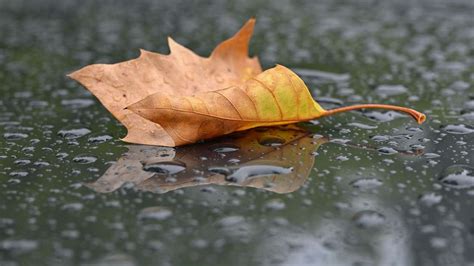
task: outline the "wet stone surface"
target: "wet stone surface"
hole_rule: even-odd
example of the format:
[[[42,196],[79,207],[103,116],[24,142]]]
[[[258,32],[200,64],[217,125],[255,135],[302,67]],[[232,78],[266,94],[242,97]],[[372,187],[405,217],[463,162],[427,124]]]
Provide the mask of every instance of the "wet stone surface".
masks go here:
[[[276,1],[206,1],[192,4],[179,1],[38,1],[0,1],[0,265],[474,265],[474,28],[474,3],[469,0],[441,1]],[[348,113],[303,124],[309,132],[265,130],[235,135],[228,138],[177,149],[128,145],[119,140],[126,132],[91,94],[64,75],[90,63],[113,63],[137,57],[140,48],[166,53],[166,36],[171,35],[179,42],[206,56],[216,44],[232,34],[251,16],[257,16],[257,26],[251,49],[266,68],[278,63],[294,69],[305,81],[313,94],[327,108],[358,103],[380,103],[406,105],[427,113],[428,121],[420,126],[401,114],[376,110]]]

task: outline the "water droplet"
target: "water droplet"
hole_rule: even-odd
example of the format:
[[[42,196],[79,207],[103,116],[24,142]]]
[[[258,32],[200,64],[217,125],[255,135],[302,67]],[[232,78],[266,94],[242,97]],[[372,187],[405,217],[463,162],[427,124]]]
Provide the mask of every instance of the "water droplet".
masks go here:
[[[38,245],[37,241],[31,240],[22,239],[18,240],[6,240],[0,241],[0,250],[4,250],[9,251],[13,253],[18,254],[29,252],[35,250],[38,246]]]
[[[17,177],[25,177],[29,175],[30,174],[26,171],[13,171],[9,173],[10,176]]]
[[[431,159],[440,157],[440,155],[435,153],[426,153],[425,152],[424,157],[427,158]]]
[[[69,100],[63,100],[61,101],[61,105],[68,107],[72,108],[70,109],[75,109],[82,108],[90,106],[94,104],[94,101],[90,99],[71,99]]]
[[[211,173],[220,174],[226,176],[231,174],[231,170],[227,168],[223,167],[209,167],[208,169]]]
[[[470,101],[465,102],[463,108],[467,110],[474,110],[474,100],[470,100]]]
[[[191,246],[195,248],[200,249],[206,248],[209,244],[208,241],[207,241],[203,239],[195,239],[191,241]]]
[[[97,144],[99,143],[103,143],[107,141],[112,139],[112,137],[108,135],[99,135],[101,136],[97,136],[88,138],[88,142]]]
[[[454,134],[466,134],[473,133],[474,131],[474,130],[472,127],[464,125],[465,124],[461,124],[457,125],[448,125],[444,127],[443,126],[443,130],[449,133]]]
[[[421,203],[425,205],[430,207],[441,202],[442,198],[442,196],[437,194],[433,192],[429,192],[431,193],[428,193],[421,195],[419,199]]]
[[[470,167],[466,165],[452,165],[445,169],[442,174],[440,178],[440,182],[445,186],[459,189],[468,188],[474,187],[474,168]]]
[[[186,165],[182,162],[178,161],[168,161],[166,162],[162,162],[148,163],[143,166],[143,170],[150,172],[153,172],[160,175],[173,175],[183,171],[186,169]]]
[[[31,161],[27,159],[17,159],[19,160],[15,160],[14,163],[18,165],[26,165],[31,163]]]
[[[385,216],[375,211],[369,210],[365,210],[357,213],[353,216],[353,220],[356,225],[360,228],[364,229],[375,228],[382,226],[386,219]]]
[[[228,153],[237,151],[240,149],[237,145],[231,144],[218,144],[210,147],[211,150],[215,152],[222,153]]]
[[[5,139],[10,140],[18,140],[23,139],[28,137],[28,134],[22,133],[4,133],[3,135]]]
[[[64,210],[73,211],[79,211],[83,209],[84,205],[81,203],[68,203],[70,204],[66,204],[62,206],[63,211]]]
[[[37,161],[33,163],[34,166],[39,167],[46,167],[50,165],[48,162],[42,161]]]
[[[371,129],[375,129],[379,126],[373,125],[369,125],[361,123],[354,122],[352,123],[348,123],[348,125],[354,127],[362,129],[367,129],[367,130]]]
[[[400,95],[405,93],[409,90],[407,88],[401,85],[379,85],[375,90],[376,93],[381,96],[391,96]]]
[[[226,177],[227,181],[240,183],[243,182],[249,178],[260,176],[272,175],[279,174],[288,174],[292,172],[293,168],[291,167],[288,168],[279,166],[269,165],[249,165],[240,167],[230,175]]]
[[[222,227],[230,227],[235,226],[244,222],[245,220],[243,216],[228,216],[221,219],[217,222],[218,225]]]
[[[268,136],[269,137],[264,137],[258,140],[259,144],[260,144],[264,146],[269,146],[274,147],[283,145],[286,141],[283,139],[278,137]]]
[[[347,161],[350,159],[346,156],[340,155],[342,156],[337,156],[335,159],[339,161]]]
[[[397,112],[393,111],[367,111],[362,114],[372,120],[374,120],[380,122],[388,122],[400,117],[404,117],[403,115]]]
[[[65,129],[58,131],[58,135],[67,139],[74,139],[79,138],[90,133],[91,132],[89,129],[85,128],[78,128],[76,129]]]
[[[286,206],[284,202],[280,199],[274,199],[265,203],[265,208],[272,210],[281,210],[285,208]]]
[[[363,178],[352,181],[350,184],[355,188],[357,188],[364,191],[374,189],[382,185],[384,183],[380,180],[375,178]]]
[[[444,238],[438,237],[434,237],[430,239],[430,245],[434,248],[438,249],[442,249],[446,247],[447,245],[447,240]]]
[[[140,211],[138,218],[142,220],[160,220],[158,221],[164,220],[172,216],[172,211],[166,208],[160,207],[149,207]]]
[[[87,164],[95,162],[97,159],[97,157],[85,155],[78,155],[72,159],[73,161],[73,162],[81,164]]]
[[[372,136],[371,139],[374,141],[378,142],[382,142],[390,140],[391,139],[387,136],[383,135],[374,135],[376,136]]]
[[[471,111],[469,112],[464,113],[460,116],[465,119],[474,121],[474,111]]]
[[[398,152],[398,151],[390,147],[382,147],[378,149],[377,149],[379,153],[381,153],[387,155],[397,154]]]

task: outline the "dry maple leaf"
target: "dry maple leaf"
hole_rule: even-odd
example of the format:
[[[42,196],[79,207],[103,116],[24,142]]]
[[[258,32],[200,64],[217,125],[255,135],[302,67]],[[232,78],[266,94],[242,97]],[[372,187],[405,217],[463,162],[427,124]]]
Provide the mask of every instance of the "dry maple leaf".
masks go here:
[[[169,38],[170,55],[163,55],[142,50],[139,58],[116,64],[97,64],[88,66],[69,75],[90,90],[101,102],[128,129],[128,135],[122,140],[133,143],[166,146],[178,146],[234,132],[262,126],[271,126],[306,121],[336,113],[365,108],[382,108],[408,113],[420,123],[426,119],[425,115],[412,109],[397,106],[372,104],[349,106],[325,111],[312,97],[303,81],[291,70],[280,65],[262,72],[258,59],[248,57],[248,46],[256,20],[250,19],[237,34],[217,46],[208,58],[201,57]]]

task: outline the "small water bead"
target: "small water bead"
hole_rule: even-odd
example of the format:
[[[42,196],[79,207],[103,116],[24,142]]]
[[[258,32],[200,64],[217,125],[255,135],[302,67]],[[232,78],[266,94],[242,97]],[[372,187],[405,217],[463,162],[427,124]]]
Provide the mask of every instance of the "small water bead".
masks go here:
[[[342,139],[334,138],[336,139],[332,139],[329,141],[330,143],[343,144],[349,143],[352,140],[348,139]]]
[[[59,152],[61,153],[57,153],[56,156],[57,158],[61,160],[64,159],[69,156],[69,154],[64,152]]]
[[[78,155],[72,159],[73,162],[81,164],[87,164],[95,162],[97,159],[97,157],[86,155]]]
[[[217,144],[219,145],[215,145],[209,148],[211,149],[211,150],[218,153],[229,153],[238,151],[240,149],[237,145],[231,144]]]
[[[354,122],[352,123],[348,123],[348,125],[354,127],[362,129],[368,129],[366,130],[375,129],[379,127],[375,125],[369,125],[361,123]]]
[[[340,155],[342,156],[337,156],[335,159],[339,161],[347,161],[350,159],[346,156]]]
[[[25,177],[29,175],[29,172],[25,171],[13,171],[9,173],[10,176],[17,177]]]
[[[420,133],[423,132],[423,129],[419,127],[407,127],[406,130],[412,132],[416,133]]]
[[[144,209],[139,212],[138,218],[141,220],[154,220],[161,221],[167,219],[173,215],[173,212],[167,208],[161,207],[155,206],[157,207],[149,207]]]
[[[384,112],[380,111],[367,111],[362,114],[370,119],[374,120],[378,122],[388,122],[405,116],[397,112],[391,111]]]
[[[474,100],[470,100],[470,101],[465,102],[463,106],[464,109],[466,110],[470,110],[474,111]]]
[[[186,164],[182,162],[178,161],[169,161],[165,162],[162,162],[148,163],[143,166],[143,171],[153,172],[160,175],[173,175],[181,172],[185,170],[186,170]]]
[[[423,156],[426,158],[431,159],[440,157],[440,155],[436,153],[425,153]]]
[[[58,130],[58,135],[64,138],[69,139],[74,139],[79,138],[88,134],[91,132],[89,129],[85,128],[76,128],[74,129],[63,129],[59,131]]]
[[[230,158],[227,162],[231,164],[236,164],[240,163],[241,160],[236,158]]]
[[[399,95],[407,93],[408,89],[405,86],[401,85],[379,85],[375,90],[376,93],[380,96],[386,97],[387,96],[392,96]]]
[[[430,239],[430,245],[434,248],[438,249],[442,249],[446,247],[448,242],[447,241],[445,238],[438,237],[434,237]]]
[[[245,222],[245,218],[243,216],[239,216],[235,215],[236,216],[228,216],[220,219],[217,223],[219,226],[224,227],[231,227],[236,226]]]
[[[202,249],[203,249],[209,246],[209,242],[203,239],[195,239],[191,241],[191,245],[193,248]]]
[[[280,199],[272,199],[274,200],[270,200],[265,203],[265,208],[276,211],[279,210],[283,210],[286,206],[286,204]]]
[[[61,101],[61,105],[68,107],[72,109],[84,108],[93,105],[95,102],[93,100],[89,99],[71,99],[69,100],[63,100]]]
[[[464,81],[460,80],[457,80],[459,81],[455,81],[452,85],[451,83],[450,88],[454,89],[455,90],[462,91],[467,90],[470,86],[470,84]]]
[[[463,124],[458,124],[460,125],[448,125],[442,128],[445,131],[452,134],[469,134],[474,132],[474,130],[471,126],[467,126]]]
[[[227,181],[240,183],[243,182],[249,178],[253,178],[263,176],[283,174],[288,174],[292,172],[293,168],[291,167],[286,167],[271,165],[249,165],[240,167],[236,170],[230,175],[225,177]]]
[[[17,159],[19,160],[15,160],[14,163],[18,165],[26,165],[31,163],[31,161],[27,159]]]
[[[387,155],[397,154],[399,152],[393,148],[389,147],[382,147],[377,149],[379,153]]]
[[[384,142],[390,140],[390,137],[385,135],[374,135],[376,136],[372,136],[371,139],[372,140],[378,142]]]
[[[22,133],[4,133],[3,136],[5,139],[10,140],[18,140],[23,139],[28,137],[28,134]]]
[[[262,146],[267,146],[274,147],[283,145],[286,141],[284,139],[277,137],[264,137],[258,140],[259,144],[264,145]]]
[[[385,222],[386,219],[384,215],[378,212],[370,210],[366,210],[358,212],[354,215],[352,219],[356,226],[363,229],[377,228],[382,226]]]
[[[421,203],[429,207],[430,207],[441,202],[442,198],[442,196],[433,192],[429,192],[431,193],[426,193],[422,195],[421,195],[419,199]]]
[[[466,165],[452,165],[447,168],[443,171],[442,176],[439,178],[441,183],[446,186],[458,189],[461,189],[474,187],[474,168]]]
[[[7,218],[0,218],[0,228],[5,228],[11,226],[15,224],[15,221],[13,219]]]
[[[355,188],[357,188],[364,191],[374,189],[381,186],[384,183],[380,180],[375,178],[363,178],[352,181],[350,184]]]
[[[106,135],[99,135],[101,136],[97,136],[88,138],[88,142],[96,144],[103,143],[108,141],[112,139],[112,136]]]
[[[61,232],[61,236],[67,239],[76,239],[78,238],[80,234],[79,231],[75,230],[65,230]]]
[[[6,240],[0,241],[0,250],[11,252],[15,254],[20,254],[30,252],[38,248],[38,242],[34,240],[20,239],[17,240]]]
[[[474,121],[474,111],[470,111],[470,112],[463,113],[461,116],[462,118],[467,120]]]
[[[46,167],[50,165],[51,164],[45,161],[37,161],[33,163],[33,166],[38,167]]]
[[[83,209],[84,207],[85,206],[81,203],[69,203],[64,205],[63,205],[61,209],[69,211],[79,211]]]
[[[209,167],[208,170],[209,171],[212,173],[219,174],[226,176],[230,175],[232,172],[229,168],[223,167]]]

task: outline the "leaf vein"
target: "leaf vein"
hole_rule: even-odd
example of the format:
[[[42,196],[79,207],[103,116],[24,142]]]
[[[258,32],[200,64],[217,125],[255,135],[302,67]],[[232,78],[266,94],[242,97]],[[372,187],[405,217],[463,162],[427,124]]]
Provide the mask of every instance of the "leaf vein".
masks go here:
[[[263,88],[270,92],[274,100],[275,104],[278,108],[280,115],[280,120],[284,119],[283,118],[283,113],[278,101],[273,91],[265,84],[261,81],[255,78],[250,78],[255,81],[256,81],[263,86]]]
[[[215,93],[220,95],[226,99],[231,105],[237,113],[241,120],[243,119],[243,118],[240,112],[237,108],[227,97],[227,96],[217,91],[215,91]]]

